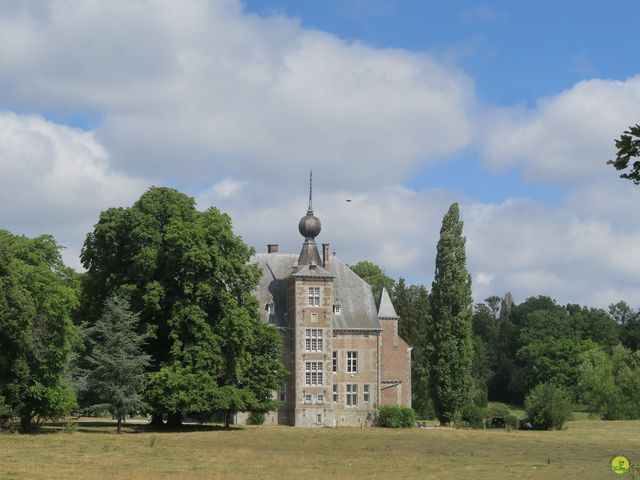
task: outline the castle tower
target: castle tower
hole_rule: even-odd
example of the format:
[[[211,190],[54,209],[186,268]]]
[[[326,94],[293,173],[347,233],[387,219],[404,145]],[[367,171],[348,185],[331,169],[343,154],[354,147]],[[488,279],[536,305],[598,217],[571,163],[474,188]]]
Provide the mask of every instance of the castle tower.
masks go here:
[[[294,344],[293,349],[295,380],[293,396],[294,408],[294,425],[299,426],[335,426],[335,420],[331,403],[331,365],[333,310],[333,275],[325,269],[314,238],[321,232],[321,222],[314,214],[312,206],[312,186],[310,177],[309,206],[305,216],[301,218],[298,226],[300,234],[304,237],[303,245],[290,282],[288,297],[290,327],[293,331]]]
[[[411,348],[399,335],[398,326],[399,318],[392,303],[386,288],[383,288],[379,304],[378,315],[383,331],[381,341],[381,355],[385,360],[380,367],[381,380],[380,384],[381,398],[381,404],[396,404],[411,407]]]
[[[398,336],[398,318],[387,291],[383,293],[378,309],[370,286],[329,250],[329,244],[322,244],[322,256],[315,241],[321,231],[321,221],[314,213],[312,202],[312,185],[310,177],[309,204],[306,213],[299,221],[298,228],[304,240],[299,254],[281,253],[277,244],[268,244],[267,253],[254,254],[252,261],[260,266],[262,273],[255,294],[261,306],[261,319],[278,330],[283,339],[282,363],[290,374],[274,397],[278,402],[278,410],[268,413],[267,422],[307,427],[332,426],[361,426],[375,424],[380,405],[387,404],[411,405],[410,353],[412,349]]]

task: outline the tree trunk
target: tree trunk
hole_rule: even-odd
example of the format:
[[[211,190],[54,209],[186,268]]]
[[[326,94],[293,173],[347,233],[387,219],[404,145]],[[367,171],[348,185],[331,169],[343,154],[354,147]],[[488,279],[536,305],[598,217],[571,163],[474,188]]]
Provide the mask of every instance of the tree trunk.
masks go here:
[[[172,428],[180,428],[182,425],[182,414],[179,412],[175,412],[177,413],[172,413],[168,414],[166,423],[167,427]]]
[[[21,415],[20,420],[20,428],[21,432],[25,433],[29,433],[31,432],[33,427],[32,423],[32,419],[30,415]]]
[[[232,419],[233,413],[232,411],[228,411],[225,416],[224,427],[225,428],[227,429],[230,428],[230,424],[232,423]]]
[[[119,414],[117,416],[117,433],[120,434],[121,432],[121,428],[122,416],[123,415]]]
[[[151,422],[149,424],[150,426],[160,428],[165,426],[163,419],[163,415],[158,413],[154,413],[152,416]]]

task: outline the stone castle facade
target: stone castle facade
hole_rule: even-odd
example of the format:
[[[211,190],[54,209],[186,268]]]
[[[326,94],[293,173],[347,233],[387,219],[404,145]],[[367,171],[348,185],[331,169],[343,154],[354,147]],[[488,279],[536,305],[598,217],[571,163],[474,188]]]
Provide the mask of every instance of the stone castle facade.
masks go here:
[[[279,329],[283,339],[284,348],[282,362],[290,373],[278,394],[279,410],[267,414],[267,423],[307,427],[372,425],[376,421],[379,405],[388,404],[411,406],[411,348],[398,334],[398,318],[387,292],[383,291],[377,307],[370,286],[336,257],[329,254],[329,244],[323,244],[321,257],[315,242],[321,228],[320,220],[314,215],[310,202],[309,209],[299,222],[299,230],[304,239],[300,255],[279,253],[277,245],[268,245],[268,253],[256,254],[252,260],[262,268],[263,274],[256,293],[262,307],[263,320]]]

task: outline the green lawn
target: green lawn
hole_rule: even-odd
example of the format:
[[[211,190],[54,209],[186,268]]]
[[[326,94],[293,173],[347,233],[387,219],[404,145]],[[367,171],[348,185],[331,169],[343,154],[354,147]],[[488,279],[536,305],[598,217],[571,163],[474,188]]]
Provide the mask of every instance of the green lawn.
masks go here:
[[[488,430],[484,431],[433,429],[388,430],[379,428],[299,429],[288,427],[244,427],[228,431],[218,430],[163,433],[146,432],[129,427],[124,435],[116,435],[112,427],[99,426],[83,427],[72,433],[52,432],[36,435],[0,434],[0,479],[56,479],[67,478],[90,479],[263,479],[267,478],[290,479],[350,478],[429,479],[588,479],[631,478],[630,474],[616,477],[607,466],[614,455],[624,454],[634,463],[640,463],[640,421],[609,422],[597,421],[572,421],[566,431],[549,432]]]

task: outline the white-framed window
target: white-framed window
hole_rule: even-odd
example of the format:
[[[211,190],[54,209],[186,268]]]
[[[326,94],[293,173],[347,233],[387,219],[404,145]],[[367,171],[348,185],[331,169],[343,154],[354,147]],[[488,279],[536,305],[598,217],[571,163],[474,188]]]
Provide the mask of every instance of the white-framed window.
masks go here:
[[[319,361],[312,361],[310,362],[305,362],[305,386],[323,386],[323,362]]]
[[[320,287],[308,287],[308,306],[317,307],[321,306],[320,305]]]
[[[337,402],[338,400],[338,384],[333,384],[332,394],[332,398],[333,402]]]
[[[333,373],[337,373],[338,369],[338,351],[334,350],[332,354],[332,371]]]
[[[305,351],[310,352],[319,352],[323,351],[323,329],[305,329]]]
[[[320,424],[322,423],[322,414],[317,414],[317,423]]]
[[[357,360],[358,354],[357,356],[358,351],[348,351],[347,354],[347,373],[357,373]]]
[[[340,315],[341,313],[341,305],[339,302],[335,302],[333,305],[333,311],[335,315]]]
[[[305,404],[309,404],[312,403],[313,399],[313,398],[312,394],[308,393],[305,393],[304,396],[304,402]]]
[[[319,404],[324,404],[324,394],[320,393],[318,393],[316,397],[316,403]]]
[[[368,404],[370,401],[370,384],[364,384],[363,387],[363,403]]]
[[[286,400],[286,383],[282,383],[279,392],[279,401],[281,402],[285,402]]]
[[[357,397],[358,385],[356,384],[346,384],[346,402],[347,406],[357,406]]]

